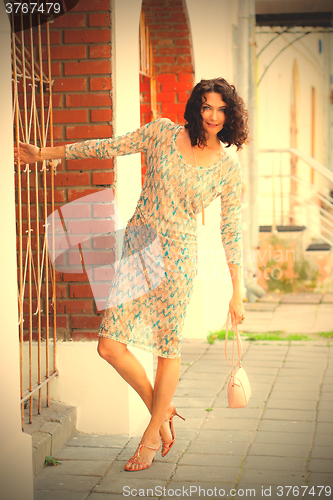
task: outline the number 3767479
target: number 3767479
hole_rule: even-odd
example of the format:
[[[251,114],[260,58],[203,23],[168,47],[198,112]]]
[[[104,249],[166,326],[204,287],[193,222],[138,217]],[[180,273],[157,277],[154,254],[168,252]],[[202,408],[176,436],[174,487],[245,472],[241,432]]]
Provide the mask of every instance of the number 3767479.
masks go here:
[[[14,2],[9,2],[5,4],[7,14],[47,14],[51,15],[60,13],[61,8],[60,3],[50,2],[43,2],[35,3],[31,2],[27,3],[21,2],[16,2],[12,1]]]

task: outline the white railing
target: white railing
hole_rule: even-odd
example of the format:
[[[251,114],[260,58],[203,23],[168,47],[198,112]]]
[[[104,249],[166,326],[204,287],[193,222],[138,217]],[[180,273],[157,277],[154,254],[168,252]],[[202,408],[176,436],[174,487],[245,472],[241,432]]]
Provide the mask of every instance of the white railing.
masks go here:
[[[323,165],[313,158],[294,148],[286,148],[282,149],[259,149],[259,225],[272,225],[273,230],[279,225],[303,225],[317,238],[327,243],[333,247],[333,199],[331,195],[333,188],[333,173]],[[291,174],[291,155],[295,156],[297,163],[297,174]]]

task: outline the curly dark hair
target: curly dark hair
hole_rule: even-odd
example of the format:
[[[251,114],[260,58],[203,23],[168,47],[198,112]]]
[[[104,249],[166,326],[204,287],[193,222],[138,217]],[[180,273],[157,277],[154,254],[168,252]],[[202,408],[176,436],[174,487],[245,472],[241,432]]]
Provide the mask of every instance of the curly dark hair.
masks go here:
[[[198,145],[203,148],[207,143],[201,112],[202,105],[205,100],[204,94],[212,92],[221,94],[222,99],[226,104],[226,119],[223,128],[217,135],[220,140],[228,147],[232,145],[237,146],[237,151],[241,149],[244,143],[246,143],[249,131],[248,126],[248,112],[245,108],[244,100],[238,95],[234,85],[230,84],[223,78],[215,78],[208,80],[201,80],[193,89],[190,97],[187,102],[184,115],[185,121],[185,127],[189,132],[192,146]]]

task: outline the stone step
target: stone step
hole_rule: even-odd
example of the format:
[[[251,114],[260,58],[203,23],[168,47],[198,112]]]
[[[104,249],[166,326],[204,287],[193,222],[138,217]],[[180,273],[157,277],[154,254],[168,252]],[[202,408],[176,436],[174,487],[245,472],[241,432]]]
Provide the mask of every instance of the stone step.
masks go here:
[[[42,407],[41,412],[38,416],[38,399],[33,399],[32,423],[29,425],[29,404],[24,411],[24,432],[32,436],[33,456],[33,470],[35,476],[43,469],[46,457],[55,455],[73,435],[77,432],[76,428],[77,420],[77,407],[67,405],[58,401],[50,400],[49,408],[46,405],[46,399],[42,398]]]

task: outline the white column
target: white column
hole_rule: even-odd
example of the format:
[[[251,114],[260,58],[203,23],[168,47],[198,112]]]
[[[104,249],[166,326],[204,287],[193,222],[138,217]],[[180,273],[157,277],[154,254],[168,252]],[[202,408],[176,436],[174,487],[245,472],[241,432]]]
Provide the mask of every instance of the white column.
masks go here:
[[[201,213],[198,217],[198,234],[199,274],[195,281],[192,299],[188,309],[183,332],[184,338],[202,338],[207,336],[210,331],[221,329],[224,325],[232,292],[232,287],[228,267],[225,261],[219,226],[220,216],[220,197],[205,210],[205,227],[201,222]],[[203,9],[202,0],[187,0],[186,2],[192,38],[195,73],[195,82],[216,77],[222,77],[232,83],[233,68],[232,53],[232,24],[231,13],[228,0],[205,0]]]
[[[9,19],[5,11],[5,5],[1,1],[0,8],[0,64],[1,68],[0,79],[0,96],[1,124],[0,145],[1,157],[0,180],[1,245],[0,252],[0,271],[1,275],[0,298],[0,315],[1,319],[0,340],[0,391],[1,395],[0,416],[0,491],[1,498],[8,500],[16,500],[20,499],[33,500],[32,437],[22,432],[21,424],[20,391],[19,337],[18,326],[17,283],[15,212],[13,145],[12,114],[11,61],[11,39]]]
[[[139,61],[139,29],[141,6],[141,0],[114,0],[114,29],[113,46],[114,55],[112,65],[114,87],[115,91],[113,95],[114,122],[114,133],[118,136],[136,130],[140,125]],[[141,190],[141,154],[136,154],[116,158],[116,199],[122,221],[125,226],[134,212]],[[130,432],[134,432],[139,421],[147,422],[147,410],[139,397],[129,386],[127,390],[129,427]],[[153,356],[139,349],[131,349],[139,359],[144,366],[151,380],[153,375]]]

